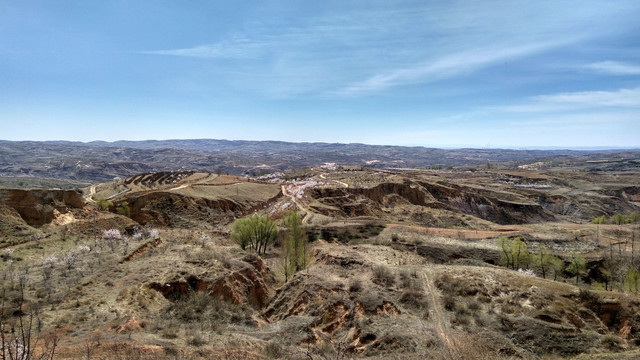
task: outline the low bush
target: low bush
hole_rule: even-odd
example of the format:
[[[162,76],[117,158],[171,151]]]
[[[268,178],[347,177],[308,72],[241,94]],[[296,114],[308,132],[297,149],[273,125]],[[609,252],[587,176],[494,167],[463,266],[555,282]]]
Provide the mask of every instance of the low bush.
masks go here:
[[[186,324],[199,323],[202,330],[216,331],[220,324],[241,323],[248,323],[251,319],[251,310],[245,306],[240,306],[227,303],[212,297],[210,293],[193,291],[173,302],[163,309],[160,316],[164,321],[174,321]]]
[[[420,290],[422,289],[422,285],[418,277],[416,270],[412,269],[405,269],[399,273],[400,287],[404,289]]]
[[[443,299],[443,305],[446,310],[450,311],[454,311],[456,308],[457,303],[454,297],[450,295],[445,295]]]
[[[479,303],[475,301],[470,301],[467,305],[468,310],[472,313],[475,314],[479,312],[481,308]]]
[[[160,330],[160,334],[163,338],[170,339],[174,339],[178,338],[180,328],[176,321],[160,321],[156,323],[156,328]]]
[[[403,304],[409,306],[420,309],[427,309],[429,306],[429,302],[423,291],[413,289],[409,289],[401,292],[398,301]]]
[[[187,332],[186,336],[186,340],[188,344],[194,346],[199,347],[204,345],[207,344],[207,340],[204,337],[201,332],[191,330]]]
[[[352,293],[358,292],[362,290],[362,283],[360,279],[351,279],[349,283],[348,291]]]
[[[387,266],[383,265],[378,265],[373,268],[372,274],[373,278],[372,281],[377,284],[385,286],[393,286],[395,283],[395,276],[393,272]]]
[[[456,313],[453,318],[452,321],[453,324],[465,327],[469,326],[471,323],[471,317],[466,313]]]

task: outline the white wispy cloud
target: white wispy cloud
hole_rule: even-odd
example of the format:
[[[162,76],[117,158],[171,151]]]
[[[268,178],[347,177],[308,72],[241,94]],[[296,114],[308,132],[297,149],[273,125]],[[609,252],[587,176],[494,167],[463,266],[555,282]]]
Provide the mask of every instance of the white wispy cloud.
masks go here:
[[[637,65],[614,61],[604,61],[602,62],[598,62],[586,65],[585,67],[589,69],[594,70],[598,72],[610,74],[615,75],[640,75],[640,65]]]
[[[597,91],[569,92],[547,95],[542,95],[530,97],[525,103],[492,108],[494,110],[523,113],[526,112],[542,112],[565,111],[580,110],[590,108],[606,107],[629,108],[633,108],[640,107],[640,87],[629,89],[621,89],[614,91]]]
[[[264,42],[258,42],[242,37],[233,37],[217,43],[203,45],[187,48],[162,50],[144,51],[139,51],[136,53],[154,55],[163,55],[204,58],[221,58],[234,59],[254,57],[262,53],[267,44]]]
[[[493,48],[485,47],[463,52],[455,53],[412,67],[397,69],[375,75],[363,81],[355,83],[335,92],[337,95],[354,96],[364,95],[384,90],[393,87],[418,83],[427,83],[467,73],[513,59],[527,56],[538,53],[575,41],[575,39],[552,42],[537,43],[515,46],[506,46],[499,48]]]
[[[572,7],[560,7],[555,10],[572,16],[559,16],[550,20],[547,7],[530,4],[509,13],[508,19],[491,4],[482,2],[446,3],[398,6],[390,4],[367,9],[358,6],[330,15],[301,17],[289,22],[268,18],[255,19],[227,34],[217,34],[217,41],[190,47],[146,50],[136,52],[142,54],[242,61],[229,61],[215,68],[216,83],[273,97],[284,97],[306,95],[325,97],[361,97],[412,84],[426,84],[444,79],[457,77],[505,62],[543,53],[596,36],[602,36],[603,27],[593,25],[594,14],[619,13],[608,8],[599,9],[584,8],[577,11]]]
[[[632,89],[620,89],[616,91],[595,91],[573,92],[562,93],[551,95],[543,95],[534,97],[533,100],[541,103],[560,104],[594,107],[592,106],[604,106],[608,107],[612,106],[633,107],[640,106],[640,87]]]
[[[303,54],[315,53],[314,45],[326,48],[328,42],[337,38],[348,41],[358,38],[358,34],[365,33],[366,29],[359,25],[346,23],[333,23],[333,19],[320,19],[303,26],[293,26],[272,25],[256,23],[247,31],[232,35],[217,42],[184,48],[139,51],[135,53],[142,54],[176,56],[204,58],[237,59],[245,59],[263,56],[290,56],[294,54]]]

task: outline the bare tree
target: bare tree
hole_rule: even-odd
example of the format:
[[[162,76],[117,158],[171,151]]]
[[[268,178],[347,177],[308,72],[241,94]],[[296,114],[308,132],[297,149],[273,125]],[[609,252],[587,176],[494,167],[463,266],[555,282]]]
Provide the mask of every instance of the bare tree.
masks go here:
[[[84,345],[85,359],[90,360],[97,349],[101,344],[101,339],[99,335],[97,334],[92,334],[91,336],[86,339],[85,338]]]
[[[5,311],[5,294],[3,293],[0,309],[0,359],[5,360],[30,360],[34,359],[43,360],[52,360],[54,356],[58,341],[58,336],[54,333],[47,334],[41,338],[42,333],[36,329],[33,329],[34,318],[36,315],[32,310],[28,315],[24,311],[24,283],[20,281],[20,297],[18,307],[19,311],[9,312]],[[10,322],[7,313],[17,314],[14,321]]]

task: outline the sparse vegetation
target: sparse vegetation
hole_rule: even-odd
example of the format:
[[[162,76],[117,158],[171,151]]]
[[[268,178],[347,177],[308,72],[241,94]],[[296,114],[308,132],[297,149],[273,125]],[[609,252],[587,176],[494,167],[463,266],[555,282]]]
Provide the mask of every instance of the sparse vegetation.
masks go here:
[[[591,221],[591,223],[596,224],[605,224],[607,223],[607,219],[605,215],[604,215],[597,217],[593,217]]]
[[[640,280],[640,272],[636,269],[634,267],[630,267],[625,278],[625,287],[627,291],[633,293],[637,295],[639,290]]]
[[[609,219],[604,215],[597,217],[593,217],[590,223],[597,224],[608,224],[606,223],[620,225],[625,224],[636,223],[640,222],[640,211],[634,211],[627,214],[617,213],[613,214]]]
[[[2,293],[2,299],[0,307],[0,357],[4,360],[53,360],[59,337],[53,332],[43,333],[38,325],[40,321],[37,313],[25,303],[24,293],[24,289],[26,285],[26,278],[22,277],[19,283],[18,295],[15,300],[16,310],[12,312],[14,318],[9,318],[8,314],[10,313],[5,306],[5,301],[8,297],[5,289]]]

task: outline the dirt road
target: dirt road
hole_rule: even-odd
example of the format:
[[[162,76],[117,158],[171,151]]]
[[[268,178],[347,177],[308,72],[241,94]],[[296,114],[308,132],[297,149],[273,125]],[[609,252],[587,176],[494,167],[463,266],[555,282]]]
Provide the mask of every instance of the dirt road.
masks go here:
[[[302,221],[303,225],[304,224],[308,223],[313,213],[294,195],[287,192],[286,185],[281,185],[281,189],[284,196],[290,198],[294,203],[299,210]]]
[[[338,180],[328,179],[330,181],[335,182],[346,188],[349,188],[349,184],[346,183]],[[323,173],[319,175],[322,179],[327,180],[327,179],[324,173]]]

